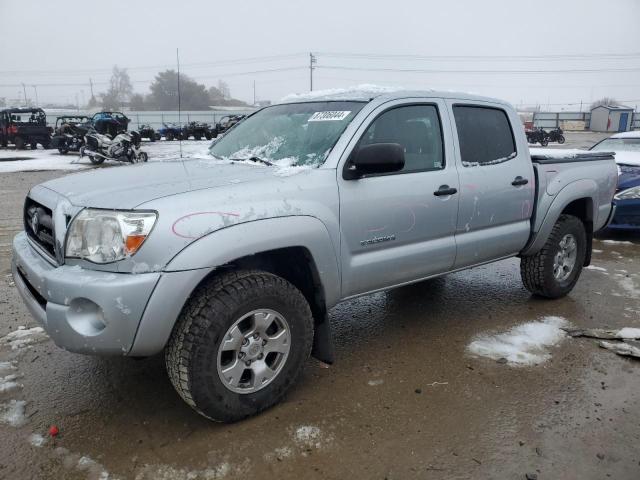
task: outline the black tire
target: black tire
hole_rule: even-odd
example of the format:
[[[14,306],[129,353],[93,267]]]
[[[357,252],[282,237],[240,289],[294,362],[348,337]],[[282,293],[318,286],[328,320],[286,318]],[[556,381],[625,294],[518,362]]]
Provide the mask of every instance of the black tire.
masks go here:
[[[37,150],[38,143],[36,142],[34,142],[30,144],[31,151],[32,150]]]
[[[162,137],[161,136],[159,133],[156,133],[155,132],[154,137],[156,141],[160,141]]]
[[[140,152],[138,157],[138,161],[139,163],[143,163],[148,161],[148,154],[145,152]]]
[[[278,403],[298,378],[311,351],[313,336],[313,320],[309,305],[300,291],[285,279],[263,271],[239,271],[223,274],[213,278],[199,286],[186,303],[175,326],[165,352],[166,366],[170,380],[182,399],[203,416],[215,421],[234,422],[255,414]],[[270,308],[284,315],[289,325],[291,340],[290,351],[281,370],[268,385],[252,393],[236,393],[226,387],[222,382],[217,372],[218,349],[228,329],[242,316],[258,308]]]
[[[548,139],[544,138],[546,139],[541,140],[540,142],[541,146],[545,147],[547,146],[549,142],[548,143]]]
[[[201,140],[201,136],[199,135],[194,135],[194,140],[198,141]]]
[[[555,224],[543,248],[536,255],[521,258],[521,278],[526,288],[533,294],[548,298],[559,298],[568,294],[574,287],[580,276],[585,260],[587,245],[587,236],[583,222],[575,216],[562,214]],[[567,233],[573,235],[577,243],[575,264],[569,276],[561,281],[554,277],[554,260],[556,255],[560,250],[560,243]]]
[[[210,132],[206,132],[208,133],[205,133],[205,136],[206,140],[211,140],[212,138],[212,134]]]
[[[58,148],[59,153],[62,155],[66,155],[68,152],[68,150],[64,148]]]
[[[103,157],[91,155],[88,155],[90,162],[95,165],[99,165],[103,163],[105,159]]]
[[[171,141],[174,140],[174,136],[173,133],[169,132],[165,134],[165,138],[167,141]]]
[[[557,141],[558,144],[564,144],[565,142],[565,137],[563,135],[559,135]]]
[[[13,142],[15,146],[16,149],[20,150],[24,149],[26,144],[25,140],[21,137],[15,137]]]

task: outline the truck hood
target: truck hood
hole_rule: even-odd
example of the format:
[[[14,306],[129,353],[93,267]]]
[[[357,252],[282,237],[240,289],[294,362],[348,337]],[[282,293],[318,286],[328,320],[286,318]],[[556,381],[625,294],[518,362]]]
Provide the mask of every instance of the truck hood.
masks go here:
[[[621,164],[629,165],[640,166],[640,152],[620,151],[615,151],[615,159],[616,163]]]
[[[67,176],[45,182],[42,186],[63,195],[74,205],[100,208],[129,209],[155,199],[192,191],[263,180],[272,176],[275,171],[275,167],[261,166],[250,163],[231,163],[210,159],[186,159],[165,161],[134,165],[126,165],[105,169],[95,169],[91,171]]]

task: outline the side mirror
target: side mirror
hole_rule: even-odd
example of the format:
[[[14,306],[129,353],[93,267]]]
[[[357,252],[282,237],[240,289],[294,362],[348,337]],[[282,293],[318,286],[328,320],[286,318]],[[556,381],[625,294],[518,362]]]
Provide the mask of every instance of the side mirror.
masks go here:
[[[394,143],[376,143],[360,147],[355,153],[349,163],[349,168],[345,172],[345,179],[355,179],[367,174],[389,173],[401,170],[405,165],[404,150],[400,144]]]

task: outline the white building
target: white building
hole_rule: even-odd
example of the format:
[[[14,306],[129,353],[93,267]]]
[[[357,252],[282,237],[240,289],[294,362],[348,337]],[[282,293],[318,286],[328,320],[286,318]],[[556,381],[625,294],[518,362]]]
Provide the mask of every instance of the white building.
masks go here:
[[[592,109],[590,119],[590,130],[600,132],[621,132],[631,130],[633,115],[633,108],[619,105],[602,105]]]

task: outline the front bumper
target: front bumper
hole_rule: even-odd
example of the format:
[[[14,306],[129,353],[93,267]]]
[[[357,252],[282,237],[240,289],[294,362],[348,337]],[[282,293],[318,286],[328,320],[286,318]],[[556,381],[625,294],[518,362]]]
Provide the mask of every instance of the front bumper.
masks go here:
[[[627,200],[616,200],[616,210],[610,223],[608,226],[609,229],[620,230],[640,230],[640,199],[629,199]]]
[[[14,237],[12,271],[15,284],[30,312],[58,346],[73,352],[104,355],[125,355],[130,352],[139,325],[148,302],[160,278],[161,273],[129,274],[115,273],[87,270],[80,267],[54,266],[37,253],[30,244],[27,235],[23,232]]]

